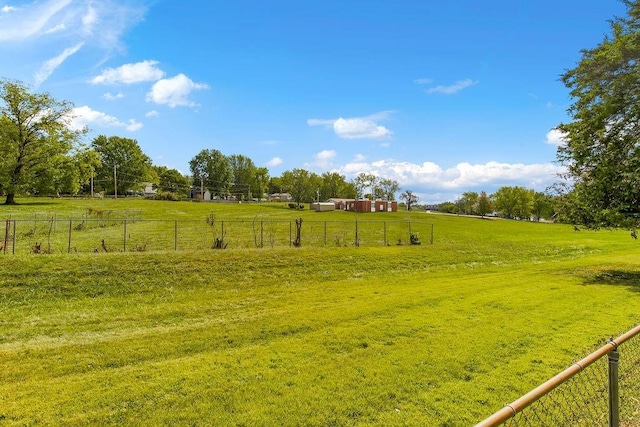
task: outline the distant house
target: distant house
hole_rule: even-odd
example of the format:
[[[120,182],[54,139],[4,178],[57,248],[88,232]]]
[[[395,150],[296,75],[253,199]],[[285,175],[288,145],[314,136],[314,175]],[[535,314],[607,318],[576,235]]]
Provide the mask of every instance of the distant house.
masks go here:
[[[271,202],[289,202],[293,201],[292,196],[288,193],[274,193],[268,196],[268,201]]]
[[[144,183],[143,195],[146,196],[152,196],[156,194],[157,194],[157,188],[154,188],[154,184],[152,183]]]

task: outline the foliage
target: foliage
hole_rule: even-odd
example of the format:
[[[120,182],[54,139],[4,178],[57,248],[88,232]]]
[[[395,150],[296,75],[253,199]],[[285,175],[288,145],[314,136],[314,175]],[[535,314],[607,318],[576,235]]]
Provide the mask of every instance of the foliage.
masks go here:
[[[233,180],[233,173],[228,158],[217,149],[205,149],[201,151],[189,162],[194,186],[200,187],[201,183],[215,196],[226,198]]]
[[[166,192],[185,195],[188,193],[190,186],[189,179],[183,175],[176,169],[170,169],[165,166],[161,166],[159,167],[154,167],[158,177],[157,185],[157,189],[162,192]]]
[[[282,185],[284,190],[289,193],[298,206],[299,205],[304,202],[310,202],[314,200],[316,195],[316,191],[320,186],[320,177],[316,174],[303,169],[294,169],[290,171],[285,171],[282,175]]]
[[[611,34],[604,37],[603,41],[594,48],[583,50],[581,59],[575,67],[565,72],[561,79],[570,92],[573,102],[568,111],[572,122],[560,124],[557,129],[562,133],[565,144],[558,148],[558,158],[567,168],[567,178],[573,182],[573,189],[563,209],[563,216],[576,224],[594,228],[615,226],[637,228],[640,223],[640,148],[637,141],[640,130],[640,39],[640,2],[624,0],[628,15],[611,20]]]
[[[100,156],[101,164],[96,171],[96,187],[112,194],[117,190],[117,194],[124,195],[129,191],[139,191],[142,187],[144,182],[149,180],[152,169],[151,159],[143,153],[137,141],[132,139],[115,136],[106,137],[102,134],[93,139],[91,146]]]
[[[417,203],[419,199],[417,195],[410,190],[405,190],[401,195],[400,197],[404,202],[406,206],[406,211],[411,211],[413,205]]]
[[[256,176],[256,166],[248,156],[233,154],[228,157],[228,160],[231,171],[232,179],[232,186],[230,190],[231,194],[235,195],[239,199],[251,199],[251,192]]]
[[[320,190],[320,201],[324,201],[333,198],[350,198],[355,199],[357,194],[354,184],[346,181],[346,177],[336,172],[326,172],[321,175],[322,184]]]
[[[511,187],[507,186],[500,188],[491,196],[494,208],[505,217],[509,218],[530,219],[534,192],[535,191],[518,186]]]
[[[477,213],[483,217],[488,214],[492,212],[492,204],[490,199],[486,192],[482,191],[478,197],[477,206]]]
[[[370,190],[369,196],[373,199],[374,188],[377,178],[375,175],[362,172],[357,175],[353,181],[354,186],[356,190],[356,198],[359,199],[365,198],[366,194],[366,190]]]
[[[459,202],[460,202],[464,214],[470,215],[475,214],[479,197],[477,192],[468,191],[463,193],[461,198]]]
[[[55,177],[59,187],[68,178],[65,174],[66,157],[83,132],[72,130],[69,126],[70,114],[72,106],[69,102],[56,100],[46,93],[32,94],[20,81],[0,80],[0,187],[7,197],[4,204],[14,204],[16,194],[38,187],[43,188],[49,180]]]
[[[251,185],[251,193],[258,197],[260,200],[265,197],[265,193],[269,184],[270,178],[268,169],[265,167],[256,167],[254,173]]]

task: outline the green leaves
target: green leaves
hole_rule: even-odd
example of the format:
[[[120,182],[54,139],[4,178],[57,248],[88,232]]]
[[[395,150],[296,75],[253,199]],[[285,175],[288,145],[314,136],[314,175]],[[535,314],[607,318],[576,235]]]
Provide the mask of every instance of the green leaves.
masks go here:
[[[558,149],[558,160],[568,167],[568,177],[573,183],[573,192],[566,200],[563,210],[564,216],[574,223],[589,227],[637,227],[640,210],[640,188],[637,184],[640,177],[640,148],[638,143],[640,135],[640,3],[627,1],[628,17],[615,19],[611,25],[611,36],[607,36],[597,47],[583,51],[581,59],[575,68],[567,71],[561,78],[574,100],[568,111],[572,118],[572,122],[559,125],[558,129],[565,134],[566,145]]]

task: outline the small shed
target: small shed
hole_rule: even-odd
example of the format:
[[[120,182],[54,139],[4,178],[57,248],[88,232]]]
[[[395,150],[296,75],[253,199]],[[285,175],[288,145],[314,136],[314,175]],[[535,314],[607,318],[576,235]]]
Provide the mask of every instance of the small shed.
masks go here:
[[[335,211],[336,207],[335,203],[329,202],[315,202],[310,204],[310,209],[313,210],[317,212],[322,212]]]

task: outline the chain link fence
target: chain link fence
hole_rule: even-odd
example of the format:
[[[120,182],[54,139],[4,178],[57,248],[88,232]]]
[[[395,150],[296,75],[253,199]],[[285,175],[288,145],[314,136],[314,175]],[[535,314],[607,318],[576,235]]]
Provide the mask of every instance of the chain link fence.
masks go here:
[[[5,254],[26,253],[114,252],[223,249],[228,248],[264,248],[304,246],[320,247],[325,246],[377,246],[433,244],[433,224],[419,221],[393,221],[357,220],[351,221],[281,220],[258,219],[254,220],[219,220],[212,215],[204,220],[143,220],[139,212],[133,211],[121,216],[109,211],[92,211],[80,217],[64,219],[54,216],[34,215],[34,219],[7,219],[0,222],[0,252]]]
[[[626,427],[640,426],[640,337],[640,326],[615,339],[610,341],[588,356],[553,378],[512,403],[477,425],[475,427],[485,427],[503,425],[510,427],[533,426],[562,426],[591,427],[595,426]]]

